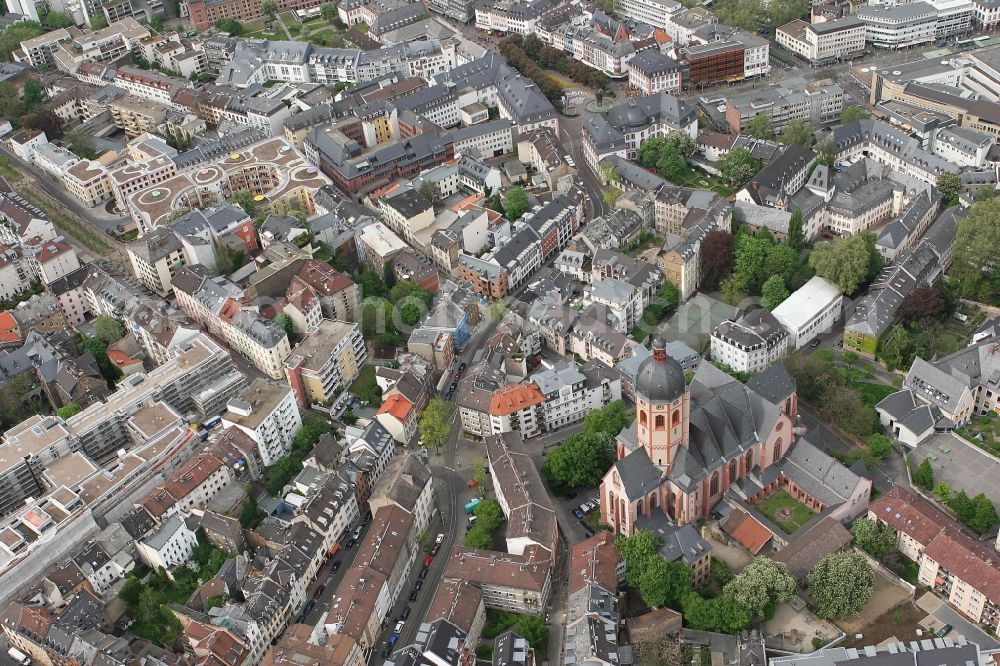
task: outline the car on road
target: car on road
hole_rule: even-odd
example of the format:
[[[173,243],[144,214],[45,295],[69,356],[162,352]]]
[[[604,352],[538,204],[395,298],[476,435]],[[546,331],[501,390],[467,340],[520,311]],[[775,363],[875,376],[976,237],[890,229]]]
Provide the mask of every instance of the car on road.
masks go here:
[[[457,382],[452,382],[450,386],[449,385],[448,393],[453,393],[456,391],[457,387]]]
[[[411,602],[416,601],[418,594],[418,590],[414,589],[411,593],[409,598]]]
[[[469,480],[467,484],[468,488],[473,489],[477,487],[478,486],[478,482],[476,480],[472,479],[473,480]]]
[[[460,373],[464,373],[464,372],[467,368],[466,362],[465,364],[464,362],[460,364],[458,371]]]
[[[443,542],[445,535],[442,533],[436,534],[436,538],[435,542],[436,544],[440,544]]]
[[[349,549],[353,548],[356,543],[356,542],[353,538],[351,539],[350,539],[346,542],[345,547]]]
[[[315,608],[316,602],[314,599],[310,599],[305,605],[301,613],[302,617],[307,617],[311,611]]]
[[[391,654],[392,650],[392,645],[391,645],[387,642],[386,642],[383,649],[382,654],[383,658],[387,657]]]
[[[447,401],[451,401],[454,394],[448,393],[444,396],[444,400]]]
[[[431,564],[433,560],[433,555],[430,555],[426,556],[423,562],[423,567],[429,567]]]
[[[409,616],[412,610],[410,606],[406,606],[401,613],[400,618],[401,621],[405,621]]]
[[[941,638],[946,636],[953,630],[953,626],[950,624],[946,624],[937,631],[936,635]]]
[[[429,567],[423,567],[419,575],[419,578],[422,579],[426,578],[427,575],[429,571]]]
[[[316,590],[313,595],[313,599],[316,599],[320,597],[325,590],[325,585],[321,584]]]
[[[401,633],[402,630],[405,625],[404,621],[400,620],[395,625],[393,633],[397,634]]]
[[[419,592],[422,588],[422,586],[424,581],[420,579],[418,579],[415,583],[414,588],[414,592]]]
[[[584,513],[579,506],[574,508],[573,508],[572,512],[575,517],[579,519],[583,518],[585,514]]]
[[[336,574],[339,570],[342,564],[341,561],[337,560],[332,563],[330,570],[330,575]]]
[[[441,544],[435,544],[432,548],[430,552],[431,555],[435,555],[439,552]]]
[[[812,346],[813,348],[818,347],[820,343],[820,339],[819,338],[815,338],[809,343],[811,348]]]
[[[459,381],[461,379],[462,375],[462,371],[456,371],[455,375],[454,373],[454,378],[455,382]]]

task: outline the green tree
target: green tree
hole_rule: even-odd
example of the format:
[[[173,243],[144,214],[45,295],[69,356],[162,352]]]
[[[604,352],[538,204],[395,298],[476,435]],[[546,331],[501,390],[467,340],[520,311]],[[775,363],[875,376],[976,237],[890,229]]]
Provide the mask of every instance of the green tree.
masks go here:
[[[665,149],[656,165],[658,174],[667,180],[675,183],[681,181],[688,172],[689,168],[686,161],[675,148],[671,146]]]
[[[840,123],[845,124],[858,120],[870,118],[869,112],[861,106],[850,105],[843,108],[840,115]]]
[[[691,589],[692,569],[680,561],[669,562],[662,557],[654,557],[640,576],[638,588],[647,604],[654,608],[661,608],[678,604],[686,592]]]
[[[584,418],[583,434],[594,434],[603,433],[615,438],[632,420],[632,415],[622,400],[616,400],[602,408],[588,412]]]
[[[769,116],[763,113],[758,113],[742,128],[742,134],[744,134],[758,139],[773,140],[775,137],[772,120]]]
[[[589,486],[597,484],[613,463],[613,438],[605,433],[582,433],[568,437],[561,445],[550,451],[541,467],[541,472],[556,489],[566,490],[582,486]]]
[[[277,13],[277,6],[274,0],[263,0],[261,4],[261,10],[263,15],[267,17],[268,21],[273,22],[275,21]]]
[[[107,353],[107,344],[98,338],[92,338],[88,337],[83,340],[82,347],[84,351],[91,354],[97,364],[98,368],[108,384],[109,388],[114,388],[116,382],[122,375],[121,370],[115,365],[110,360]]]
[[[158,33],[164,33],[164,16],[161,14],[157,14],[152,17],[149,22],[149,25],[151,29]]]
[[[324,20],[328,22],[334,21],[338,16],[338,10],[336,4],[332,2],[328,2],[320,6],[321,15]]]
[[[126,604],[130,610],[134,611],[138,606],[144,587],[141,581],[137,578],[133,576],[128,576],[119,591],[118,595]]]
[[[527,641],[532,648],[537,651],[542,652],[547,648],[549,635],[549,630],[547,622],[544,616],[540,615],[524,615],[519,617],[515,627],[516,632]]]
[[[872,568],[862,555],[856,552],[849,551],[836,553],[825,557],[807,576],[810,594],[817,604],[817,615],[825,619],[842,619],[858,615],[871,597],[874,584],[874,573]]]
[[[77,403],[71,402],[57,409],[57,414],[64,419],[68,419],[82,410],[82,406]]]
[[[241,23],[233,19],[221,19],[216,22],[216,26],[219,30],[230,34],[231,36],[238,37],[244,34],[245,30]]]
[[[248,217],[253,218],[257,217],[257,205],[254,199],[254,195],[247,189],[241,189],[232,193],[231,198],[232,202],[240,206],[244,211]]]
[[[796,119],[787,124],[779,136],[779,141],[784,144],[797,144],[808,148],[814,145],[816,140],[815,133],[815,129],[808,123],[800,119]]]
[[[628,585],[638,588],[642,575],[652,564],[655,559],[662,559],[658,552],[658,548],[661,544],[660,540],[654,536],[652,532],[644,530],[638,530],[630,536],[619,535],[615,540],[615,544],[627,565],[626,578]]]
[[[913,473],[912,478],[914,484],[927,491],[931,491],[934,485],[933,476],[933,472],[929,460],[925,458]]]
[[[282,313],[275,316],[274,321],[275,325],[276,325],[285,332],[287,336],[291,339],[294,333],[294,326],[291,317],[286,314]]]
[[[940,501],[947,502],[951,498],[952,490],[948,483],[940,482],[934,485],[933,491]]]
[[[980,533],[984,533],[998,523],[998,517],[995,507],[991,500],[982,493],[979,493],[972,501],[974,508],[974,512],[972,518],[966,522],[968,526]]]
[[[92,30],[96,31],[101,30],[108,27],[108,22],[103,14],[96,14],[91,18],[90,22],[90,26]]]
[[[913,345],[910,336],[905,327],[897,324],[889,329],[878,341],[877,356],[889,371],[908,366],[912,355]]]
[[[96,337],[106,345],[120,340],[124,335],[124,330],[119,320],[111,316],[105,315],[100,315],[95,319],[94,324]]]
[[[9,425],[13,425],[22,421],[29,415],[29,404],[31,400],[31,395],[35,389],[35,385],[32,376],[25,371],[12,377],[0,391],[0,417]]]
[[[402,323],[407,326],[412,327],[416,326],[420,321],[423,315],[423,311],[420,305],[414,301],[409,301],[400,308],[400,315]]]
[[[805,241],[803,227],[803,222],[801,209],[796,208],[792,213],[789,223],[789,229],[787,237],[787,242],[788,246],[797,251],[803,248]]]
[[[484,549],[491,549],[493,542],[493,537],[491,533],[478,524],[478,519],[477,524],[472,527],[466,534],[463,541],[464,546],[469,548]]]
[[[223,275],[230,275],[238,270],[246,264],[246,255],[245,251],[225,242],[220,242],[217,247],[216,260],[216,271]]]
[[[73,25],[73,22],[65,12],[59,11],[51,11],[45,15],[45,23],[48,28],[55,29],[67,28]]]
[[[946,206],[954,206],[958,204],[959,196],[964,189],[958,175],[954,173],[945,172],[938,175],[936,185],[939,193],[943,199]]]
[[[366,299],[372,297],[379,298],[383,298],[391,294],[382,277],[372,266],[365,265],[357,281],[358,285],[361,287],[362,297]]]
[[[447,441],[451,428],[449,422],[452,414],[451,405],[439,397],[433,397],[420,416],[418,427],[421,439],[439,453],[441,446]]]
[[[785,285],[784,281],[780,275],[773,275],[764,282],[762,289],[762,297],[761,302],[762,306],[768,310],[773,310],[781,303],[789,297],[789,292]]]
[[[135,614],[140,621],[150,624],[158,624],[161,617],[160,610],[160,598],[156,591],[149,588],[144,588],[140,593],[138,604],[135,610]]]
[[[855,520],[851,527],[851,532],[857,545],[874,557],[881,558],[896,552],[897,535],[895,530],[888,526],[881,528],[876,520],[864,516]]]
[[[685,623],[689,628],[720,633],[735,634],[748,627],[752,619],[750,612],[741,606],[734,604],[727,598],[723,596],[710,599],[705,599],[692,590],[687,593],[682,602],[682,610]]]
[[[388,297],[391,303],[399,304],[406,300],[417,299],[423,303],[425,307],[429,308],[433,300],[433,295],[421,288],[418,283],[412,280],[399,280],[389,291]]]
[[[860,235],[841,239],[835,242],[824,242],[818,243],[809,257],[809,265],[815,270],[816,274],[835,284],[846,295],[854,294],[868,278],[871,260],[868,245],[865,239]]]
[[[719,169],[727,185],[734,189],[741,188],[752,179],[760,169],[761,162],[744,148],[734,148],[719,160]]]
[[[10,26],[0,32],[0,60],[11,61],[13,51],[19,48],[21,42],[37,37],[47,32],[37,21],[21,21]]]
[[[527,194],[523,188],[515,187],[507,191],[503,201],[503,207],[507,218],[512,221],[519,219],[522,215],[530,209],[530,203]]]
[[[882,463],[890,454],[892,450],[891,440],[884,435],[876,433],[870,436],[867,440],[867,451],[865,457],[865,463],[871,467],[875,467]]]
[[[31,78],[25,81],[23,90],[22,99],[24,110],[28,112],[33,111],[43,104],[46,98],[44,88],[38,80]]]
[[[996,289],[991,289],[991,281],[987,279],[991,271],[995,271],[996,258],[1000,255],[1000,197],[983,201],[977,202],[970,208],[966,217],[958,221],[953,263],[950,274],[957,280],[959,296],[975,299],[988,298],[997,293]]]
[[[854,366],[859,360],[859,356],[856,352],[849,350],[844,350],[840,355],[841,361],[849,368]]]
[[[789,573],[786,565],[766,557],[761,556],[755,558],[746,568],[724,587],[723,594],[732,603],[747,610],[755,617],[761,619],[770,619],[777,604],[789,602],[794,598],[797,587],[796,581]]]
[[[476,482],[477,486],[477,491],[480,497],[484,497],[490,478],[485,460],[481,459],[478,459],[473,462],[473,478]]]
[[[474,513],[477,517],[477,525],[481,525],[485,530],[491,533],[500,527],[505,522],[505,517],[502,509],[499,503],[495,500],[485,500],[475,507]]]
[[[671,130],[666,137],[666,145],[672,148],[685,159],[689,157],[696,151],[696,143],[684,130]]]
[[[440,200],[440,191],[436,183],[429,180],[427,180],[420,185],[418,192],[429,202],[433,204]]]
[[[974,191],[973,198],[975,202],[984,201],[996,198],[997,194],[997,191],[991,187],[982,187]]]
[[[640,164],[647,168],[655,167],[659,161],[661,155],[665,150],[668,144],[666,138],[661,136],[655,136],[644,139],[641,143],[637,152],[637,159]]]
[[[772,241],[765,237],[754,236],[744,233],[737,233],[736,240],[733,267],[734,274],[748,290],[756,292],[767,277],[765,273],[765,265],[767,261],[769,252],[773,245]]]

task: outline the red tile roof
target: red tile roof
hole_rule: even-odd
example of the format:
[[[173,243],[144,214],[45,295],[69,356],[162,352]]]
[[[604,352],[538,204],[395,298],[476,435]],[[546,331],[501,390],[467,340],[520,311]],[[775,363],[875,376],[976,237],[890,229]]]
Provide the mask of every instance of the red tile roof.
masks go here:
[[[622,560],[620,552],[614,545],[614,536],[609,532],[604,531],[594,535],[588,539],[571,547],[569,592],[573,593],[582,588],[589,582],[593,582],[610,592],[615,592],[617,588],[617,569]]]
[[[955,527],[948,526],[925,547],[924,555],[950,571],[952,575],[978,590],[988,598],[994,600],[1000,599],[1000,555],[993,551],[978,544]]]
[[[413,408],[414,404],[400,394],[396,393],[391,396],[383,402],[377,413],[378,414],[389,414],[401,422],[405,421]]]
[[[927,502],[900,486],[895,486],[872,503],[869,510],[878,520],[883,521],[898,532],[902,532],[925,546],[947,526],[954,523],[950,518]]]
[[[754,555],[758,554],[772,537],[771,531],[759,522],[752,516],[748,514],[744,514],[744,519],[738,522],[731,534],[735,539]]]
[[[544,402],[544,397],[536,383],[524,385],[512,385],[500,389],[494,393],[491,399],[489,413],[495,416],[505,416]]]
[[[0,344],[6,344],[15,343],[20,341],[24,338],[19,332],[19,328],[17,323],[12,314],[8,311],[2,311],[0,314]]]

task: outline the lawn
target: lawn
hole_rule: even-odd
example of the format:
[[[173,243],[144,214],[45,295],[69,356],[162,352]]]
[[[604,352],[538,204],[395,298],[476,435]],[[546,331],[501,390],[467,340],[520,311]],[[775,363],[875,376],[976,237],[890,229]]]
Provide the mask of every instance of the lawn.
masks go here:
[[[710,175],[703,171],[699,170],[691,169],[684,177],[672,182],[679,186],[685,187],[711,190],[723,197],[728,197],[734,194],[734,191],[725,184],[720,177]]]
[[[375,374],[375,365],[368,364],[363,367],[358,376],[350,386],[350,392],[357,396],[362,395],[373,387],[377,385]]]
[[[792,534],[813,517],[813,512],[807,507],[801,503],[785,490],[780,490],[756,505],[757,510],[788,534]],[[792,514],[787,517],[782,517],[779,513],[784,509],[789,509]]]
[[[0,174],[10,183],[16,183],[22,179],[22,174],[13,167],[9,159],[5,156],[0,155]]]
[[[977,417],[964,427],[957,430],[959,435],[973,444],[995,456],[1000,457],[1000,421],[995,414]]]
[[[866,404],[872,407],[876,405],[887,396],[897,391],[895,387],[889,385],[853,381],[848,383],[849,387],[858,391]]]

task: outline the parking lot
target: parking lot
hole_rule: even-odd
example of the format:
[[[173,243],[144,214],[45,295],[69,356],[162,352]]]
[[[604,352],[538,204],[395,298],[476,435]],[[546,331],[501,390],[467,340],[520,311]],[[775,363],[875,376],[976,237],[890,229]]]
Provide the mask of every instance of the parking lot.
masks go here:
[[[948,432],[931,436],[910,454],[911,469],[915,469],[925,458],[930,458],[935,483],[947,483],[954,492],[964,491],[971,497],[983,492],[996,504],[1000,503],[1000,460],[961,438]]]

